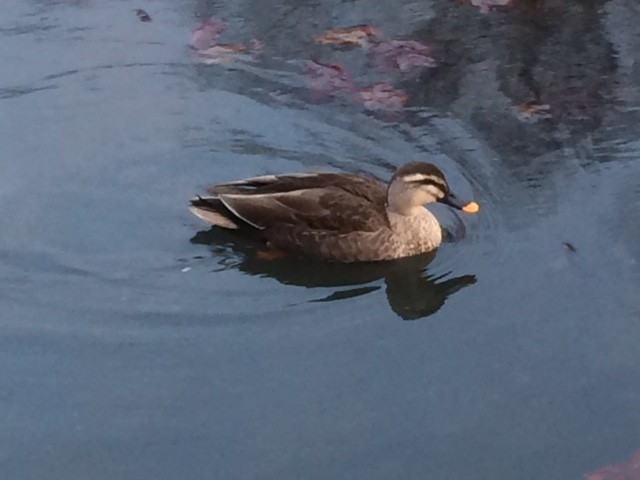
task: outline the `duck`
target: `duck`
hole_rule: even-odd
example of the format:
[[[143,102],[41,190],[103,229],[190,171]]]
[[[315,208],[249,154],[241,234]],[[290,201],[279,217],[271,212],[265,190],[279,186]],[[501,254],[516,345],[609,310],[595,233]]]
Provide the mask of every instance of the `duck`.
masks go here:
[[[437,249],[442,241],[442,229],[436,217],[423,206],[437,202],[469,214],[477,213],[480,207],[475,201],[460,201],[451,190],[442,171],[431,163],[413,161],[400,165],[387,184],[375,178],[357,174],[324,172],[265,175],[213,185],[207,188],[207,195],[198,195],[190,200],[189,210],[203,221],[218,228],[233,230],[252,236],[273,251],[321,260],[344,263],[386,261],[423,254]]]

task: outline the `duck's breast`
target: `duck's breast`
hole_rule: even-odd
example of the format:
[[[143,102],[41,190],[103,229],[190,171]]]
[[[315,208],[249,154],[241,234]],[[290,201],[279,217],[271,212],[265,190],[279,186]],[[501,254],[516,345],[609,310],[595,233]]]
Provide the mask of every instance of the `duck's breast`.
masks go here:
[[[431,251],[438,247],[442,240],[442,232],[441,227],[434,215],[424,208],[424,213],[409,216],[397,214],[390,212],[389,219],[393,235],[392,242],[397,253],[396,257],[402,257],[414,255]]]

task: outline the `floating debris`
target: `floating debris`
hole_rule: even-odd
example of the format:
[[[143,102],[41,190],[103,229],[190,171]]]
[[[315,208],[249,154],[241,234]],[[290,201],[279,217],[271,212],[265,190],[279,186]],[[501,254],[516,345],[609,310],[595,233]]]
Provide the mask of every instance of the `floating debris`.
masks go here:
[[[402,109],[405,106],[409,96],[402,90],[395,89],[392,85],[386,82],[380,82],[370,86],[364,87],[357,90],[354,96],[363,106],[369,110],[380,110],[393,111]]]
[[[481,13],[486,14],[488,13],[497,6],[505,6],[510,4],[514,0],[466,0],[466,3],[468,3],[479,8]],[[464,1],[461,3],[465,3]]]
[[[405,72],[418,67],[431,68],[437,65],[432,55],[430,47],[423,43],[413,40],[390,40],[380,42],[372,47],[369,52],[375,64],[379,67],[388,70],[398,70]]]
[[[526,118],[530,118],[535,116],[548,117],[550,116],[551,107],[547,104],[525,103],[525,104],[516,105],[516,109]]]
[[[145,10],[141,9],[135,9],[134,12],[142,22],[149,22],[152,20],[150,16]]]
[[[215,45],[218,38],[225,30],[225,25],[221,20],[214,18],[210,18],[210,19],[203,21],[194,31],[191,36],[189,43],[190,47],[196,50],[204,50]]]
[[[307,60],[304,65],[304,74],[309,84],[309,88],[315,91],[331,94],[349,92],[354,91],[354,85],[350,75],[342,66],[335,64],[327,64],[312,60]]]
[[[375,28],[368,25],[356,25],[351,27],[330,29],[312,39],[314,43],[326,45],[327,44],[331,44],[349,46],[363,46],[367,45],[372,41],[378,38],[379,32]]]
[[[214,64],[227,63],[237,58],[238,54],[247,53],[247,47],[241,44],[219,44],[197,52],[198,56],[203,59],[204,63],[209,64]]]

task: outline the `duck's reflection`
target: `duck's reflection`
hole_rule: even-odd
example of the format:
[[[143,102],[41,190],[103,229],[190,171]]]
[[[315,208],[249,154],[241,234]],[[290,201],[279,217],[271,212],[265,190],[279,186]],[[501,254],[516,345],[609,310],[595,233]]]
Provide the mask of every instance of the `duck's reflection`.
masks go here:
[[[190,241],[196,244],[209,245],[220,259],[229,259],[229,252],[233,251],[233,261],[224,263],[252,275],[269,276],[284,284],[310,288],[319,287],[343,287],[327,296],[314,301],[325,302],[355,297],[373,292],[382,287],[369,284],[380,279],[384,279],[388,302],[393,312],[405,320],[412,320],[424,318],[436,312],[441,308],[448,296],[467,286],[476,283],[476,278],[473,274],[447,278],[449,273],[438,276],[429,275],[426,268],[435,256],[435,252],[393,261],[349,264],[323,262],[290,257],[268,259],[259,254],[254,243],[231,232],[215,229],[198,232]]]

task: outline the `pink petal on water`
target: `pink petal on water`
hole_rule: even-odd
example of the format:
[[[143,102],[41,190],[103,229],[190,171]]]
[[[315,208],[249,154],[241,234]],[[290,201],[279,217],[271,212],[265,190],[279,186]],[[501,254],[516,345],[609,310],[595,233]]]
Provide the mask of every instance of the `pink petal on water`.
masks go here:
[[[354,87],[351,77],[345,69],[339,65],[335,64],[325,64],[312,60],[307,60],[304,66],[304,74],[308,82],[309,86],[312,90],[320,91],[332,94],[339,92],[348,92],[353,91]]]
[[[407,95],[404,91],[395,89],[388,82],[380,82],[367,87],[360,88],[354,95],[354,98],[361,103],[366,108],[370,110],[382,110],[389,111],[402,109],[405,105],[408,99]]]
[[[420,42],[412,40],[391,40],[381,42],[371,48],[370,52],[375,64],[384,69],[389,70],[399,70],[404,72],[417,67],[435,67],[436,63],[432,56],[430,47]]]
[[[589,474],[585,476],[585,480],[640,480],[640,450],[637,450],[632,456],[629,461],[625,463],[609,465]]]
[[[189,43],[190,47],[196,50],[202,50],[214,46],[218,38],[226,28],[223,22],[215,18],[211,18],[202,22],[194,31],[191,36]]]
[[[206,49],[196,51],[198,56],[198,57],[202,59],[203,63],[208,64],[215,64],[228,63],[239,58],[239,56],[247,52],[247,48],[243,45],[239,44],[218,44]]]
[[[362,46],[367,45],[373,40],[377,39],[379,33],[377,29],[368,25],[356,25],[351,27],[341,28],[335,28],[325,31],[324,33],[313,38],[314,43],[326,45],[330,44],[356,46]]]

